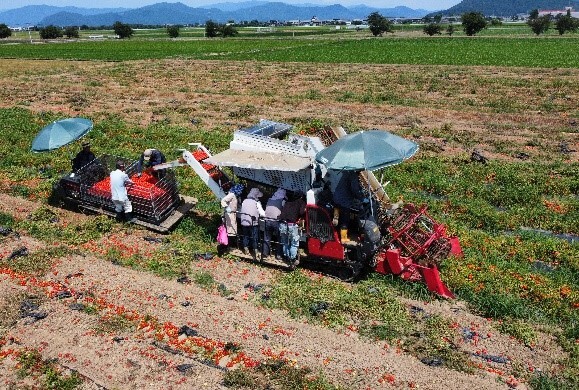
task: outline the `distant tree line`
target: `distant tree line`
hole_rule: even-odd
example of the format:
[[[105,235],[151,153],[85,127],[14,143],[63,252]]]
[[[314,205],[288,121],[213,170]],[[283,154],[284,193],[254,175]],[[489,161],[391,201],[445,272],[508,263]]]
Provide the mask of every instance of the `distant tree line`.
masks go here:
[[[225,38],[226,37],[232,37],[238,35],[238,32],[232,23],[220,24],[215,22],[209,19],[205,24],[205,36],[209,38],[221,37]]]
[[[39,29],[39,34],[41,39],[56,39],[65,36],[68,38],[79,38],[79,31],[88,28],[82,28],[85,26],[69,26],[64,28],[52,25],[48,25],[50,26],[43,27]],[[126,38],[130,38],[133,34],[133,30],[128,24],[124,24],[120,22],[115,22],[112,27],[118,37],[122,39]]]
[[[1,25],[0,23],[0,39],[4,39],[9,37],[12,35],[12,31],[11,30],[6,24],[2,23]]]
[[[576,32],[579,28],[579,19],[571,16],[570,10],[569,9],[565,15],[559,14],[554,17],[550,14],[539,16],[539,11],[536,9],[531,12],[527,23],[533,32],[538,35],[545,33],[550,29],[553,22],[557,31],[561,36],[567,32]]]
[[[536,35],[546,33],[553,25],[560,35],[570,32],[576,33],[579,29],[579,19],[571,16],[570,10],[567,10],[566,15],[560,14],[554,16],[549,14],[540,16],[537,8],[530,13],[527,24]],[[486,28],[489,24],[492,26],[497,26],[502,24],[502,20],[495,18],[487,20],[481,12],[469,12],[462,15],[461,18],[463,29],[466,35],[471,36],[476,34]],[[440,23],[441,17],[437,21],[435,15],[434,22],[427,23],[423,28],[423,32],[428,35],[432,36],[441,34],[443,27]],[[451,23],[447,28],[446,32],[451,36],[455,29]]]
[[[70,26],[63,28],[52,25],[39,28],[35,26],[30,29],[39,31],[40,39],[55,39],[63,37],[72,38],[78,38],[80,31],[86,30],[113,29],[116,35],[121,39],[130,38],[134,33],[134,28],[156,28],[160,26],[154,25],[134,24],[130,25],[117,21],[111,26],[90,27],[86,25],[76,26]],[[536,35],[546,33],[553,25],[560,35],[570,32],[576,33],[579,28],[579,19],[571,16],[570,10],[565,14],[539,16],[539,12],[536,8],[530,13],[527,24]],[[264,22],[256,20],[236,22],[231,20],[226,23],[219,23],[209,19],[205,24],[205,36],[209,38],[222,37],[233,37],[239,34],[236,27],[262,27],[278,25],[282,23],[274,19]],[[461,28],[467,36],[474,36],[489,25],[494,26],[502,25],[502,20],[495,18],[491,19],[487,18],[480,12],[466,12],[460,16]],[[422,20],[426,23],[423,28],[423,32],[429,36],[441,35],[444,29],[446,34],[451,35],[455,32],[454,18],[446,27],[441,23],[442,19],[442,14],[428,15]],[[372,12],[366,19],[370,32],[375,36],[380,36],[388,32],[393,32],[392,21],[377,12]],[[177,38],[180,34],[180,25],[166,26],[167,35],[171,38]],[[0,26],[0,40],[12,36],[12,30],[3,22]],[[333,24],[344,24],[338,20]]]

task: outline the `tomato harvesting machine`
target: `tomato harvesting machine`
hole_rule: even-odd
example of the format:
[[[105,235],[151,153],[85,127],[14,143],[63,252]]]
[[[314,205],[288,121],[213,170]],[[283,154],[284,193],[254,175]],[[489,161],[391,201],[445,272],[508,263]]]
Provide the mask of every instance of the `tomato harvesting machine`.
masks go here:
[[[303,194],[307,202],[304,216],[299,222],[299,248],[296,261],[278,260],[270,256],[260,256],[259,261],[294,268],[298,263],[318,266],[335,271],[331,273],[344,280],[354,280],[364,271],[373,271],[383,274],[394,274],[405,280],[424,282],[429,290],[444,298],[455,298],[452,293],[440,279],[439,267],[448,256],[461,256],[461,248],[458,238],[449,236],[445,227],[428,214],[426,206],[418,207],[409,203],[391,202],[384,188],[371,171],[359,172],[359,179],[369,201],[352,217],[350,237],[345,242],[333,220],[333,207],[321,199],[324,188],[334,192],[343,171],[329,169],[316,160],[316,155],[339,139],[347,136],[345,129],[325,127],[312,135],[293,134],[291,125],[262,119],[257,125],[235,131],[229,149],[214,155],[200,143],[191,143],[180,159],[154,168],[159,170],[188,164],[208,186],[218,199],[222,199],[234,183],[244,183],[246,191],[252,187],[258,187],[264,195],[263,202],[279,187],[289,192]],[[258,248],[263,248],[266,218],[259,218]],[[246,257],[240,245],[242,237],[237,237],[230,249],[235,256]],[[316,187],[315,182],[320,180],[328,185]],[[283,245],[279,236],[273,245]]]
[[[168,233],[195,205],[197,199],[180,195],[172,167],[189,166],[218,199],[222,199],[235,183],[243,183],[246,190],[257,186],[264,195],[263,202],[280,187],[293,194],[302,194],[306,201],[305,212],[297,224],[299,240],[295,259],[277,259],[272,256],[259,255],[259,261],[292,269],[299,264],[325,269],[340,279],[354,280],[365,271],[396,275],[407,281],[423,281],[429,290],[445,298],[455,297],[440,278],[439,267],[448,256],[461,256],[459,238],[447,236],[446,227],[428,214],[426,206],[418,207],[410,203],[392,202],[381,184],[369,168],[356,172],[367,201],[351,216],[349,233],[346,240],[334,220],[336,209],[326,192],[334,193],[344,171],[333,169],[320,161],[319,154],[339,140],[348,136],[343,128],[324,127],[308,135],[293,133],[291,125],[262,119],[257,125],[235,131],[229,149],[213,155],[202,143],[190,143],[177,160],[154,166],[152,172],[137,175],[137,162],[120,158],[125,164],[127,173],[135,183],[128,189],[136,224],[161,233]],[[59,201],[91,212],[114,216],[114,205],[111,199],[109,176],[119,158],[105,154],[83,167],[77,172],[64,175],[53,189]],[[240,234],[228,248],[234,256],[247,257],[240,246],[242,239]],[[266,218],[259,218],[258,248],[264,248]],[[287,245],[279,235],[272,240],[273,246]],[[417,144],[409,157],[419,149]],[[288,221],[276,221],[281,225]]]

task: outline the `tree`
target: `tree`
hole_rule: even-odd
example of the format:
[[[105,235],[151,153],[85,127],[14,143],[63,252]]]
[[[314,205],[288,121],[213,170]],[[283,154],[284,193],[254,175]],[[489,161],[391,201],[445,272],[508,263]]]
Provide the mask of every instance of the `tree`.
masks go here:
[[[449,24],[446,30],[446,33],[450,36],[452,36],[455,31],[455,27],[452,23],[450,24]]]
[[[567,10],[567,14],[563,16],[559,15],[556,19],[555,24],[555,28],[559,33],[561,35],[568,31],[576,32],[579,27],[579,19],[571,16],[570,10]]]
[[[530,18],[527,22],[527,24],[536,35],[539,35],[548,31],[551,25],[551,16],[549,15],[545,15],[538,17],[534,18]]]
[[[538,9],[534,9],[530,12],[529,17],[529,19],[537,19],[539,17],[539,13]]]
[[[464,32],[469,36],[472,36],[486,28],[487,24],[483,14],[479,12],[469,12],[462,15],[461,20],[462,18],[462,24]]]
[[[63,36],[63,32],[60,28],[53,25],[49,25],[39,30],[39,34],[41,39],[55,39]]]
[[[2,39],[10,37],[12,35],[12,31],[11,30],[7,25],[2,23],[1,25],[0,23],[0,39]]]
[[[218,27],[219,27],[217,23],[211,20],[208,20],[205,24],[205,33],[206,37],[210,38],[217,37],[218,35]]]
[[[237,35],[239,33],[238,32],[232,24],[226,24],[222,26],[221,26],[219,30],[220,35],[225,38],[226,37],[232,37]]]
[[[168,26],[167,29],[167,34],[168,34],[170,38],[176,38],[178,37],[180,33],[179,28],[178,26]]]
[[[372,12],[367,18],[368,25],[370,30],[374,36],[382,35],[385,32],[393,32],[390,21],[379,13],[377,12]]]
[[[70,27],[66,27],[64,31],[64,36],[65,34],[67,38],[79,38],[79,32],[78,28],[73,26],[68,26]]]
[[[128,24],[124,24],[119,21],[117,21],[113,24],[113,28],[115,33],[120,39],[129,38],[133,35],[134,31],[133,30]]]
[[[432,36],[436,34],[440,35],[441,33],[442,26],[440,24],[436,23],[431,23],[424,26],[423,31],[426,34],[430,36]]]

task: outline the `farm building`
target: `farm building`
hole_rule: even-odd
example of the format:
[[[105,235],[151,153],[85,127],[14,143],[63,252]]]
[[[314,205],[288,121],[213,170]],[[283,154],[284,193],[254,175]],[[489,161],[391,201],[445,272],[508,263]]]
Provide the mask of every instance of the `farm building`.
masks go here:
[[[555,17],[559,15],[566,15],[569,10],[570,12],[570,16],[572,17],[579,18],[579,11],[574,11],[572,7],[565,7],[565,9],[563,10],[540,10],[539,12],[539,16],[550,15],[551,15]]]

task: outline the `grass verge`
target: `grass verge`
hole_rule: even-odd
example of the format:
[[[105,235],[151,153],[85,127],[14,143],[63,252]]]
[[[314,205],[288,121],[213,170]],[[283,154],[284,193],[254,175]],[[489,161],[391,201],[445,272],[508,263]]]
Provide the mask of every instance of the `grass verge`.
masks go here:
[[[225,386],[237,389],[245,389],[266,390],[270,389],[285,390],[292,390],[296,389],[309,390],[338,390],[341,388],[332,384],[325,378],[321,375],[314,374],[310,369],[293,367],[281,361],[276,361],[269,363],[263,363],[254,368],[245,368],[228,371],[224,376],[223,382]]]

